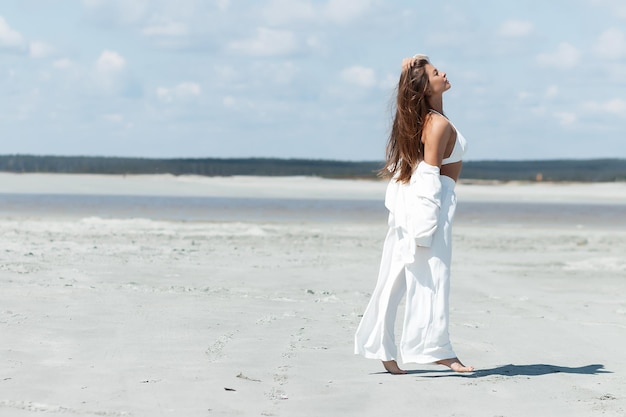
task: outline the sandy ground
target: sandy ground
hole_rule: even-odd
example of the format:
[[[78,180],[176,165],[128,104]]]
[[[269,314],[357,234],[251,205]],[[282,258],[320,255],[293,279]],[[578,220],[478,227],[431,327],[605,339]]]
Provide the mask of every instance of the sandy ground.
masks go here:
[[[49,415],[106,416],[400,416],[404,415],[494,417],[561,416],[626,416],[626,361],[623,352],[626,341],[626,228],[575,228],[535,226],[532,222],[519,226],[458,224],[455,230],[450,332],[458,355],[478,370],[470,375],[455,375],[440,367],[408,365],[409,376],[383,374],[380,363],[352,355],[352,336],[375,283],[386,219],[375,222],[171,222],[140,219],[63,218],[51,217],[10,216],[0,219],[0,416],[15,417]],[[238,194],[299,196],[377,198],[384,189],[378,183],[308,179],[58,176],[20,176],[0,174],[0,192],[117,193],[164,193],[182,195]],[[511,201],[521,198],[575,202],[592,191],[595,200],[625,204],[624,184],[511,185],[459,185],[459,198]]]
[[[184,196],[280,198],[345,199],[379,200],[384,197],[386,182],[366,180],[334,180],[315,177],[258,177],[252,176],[212,177],[157,175],[116,176],[112,175],[40,174],[24,174],[0,173],[0,193],[77,194],[155,196]],[[492,184],[477,182],[462,182],[457,187],[457,193],[461,201],[500,201],[578,203],[626,204],[626,183],[520,183]]]

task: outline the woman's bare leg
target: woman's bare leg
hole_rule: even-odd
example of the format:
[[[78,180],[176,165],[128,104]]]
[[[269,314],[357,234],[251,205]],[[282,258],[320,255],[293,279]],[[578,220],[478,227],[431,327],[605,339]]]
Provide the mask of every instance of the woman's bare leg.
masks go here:
[[[395,360],[392,360],[388,361],[382,361],[383,365],[388,372],[392,374],[398,375],[399,374],[407,374],[407,371],[400,369],[396,361]]]

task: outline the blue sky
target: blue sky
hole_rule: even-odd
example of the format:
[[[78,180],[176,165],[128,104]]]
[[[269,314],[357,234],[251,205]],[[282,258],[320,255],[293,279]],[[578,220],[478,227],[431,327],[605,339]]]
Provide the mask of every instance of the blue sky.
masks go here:
[[[402,58],[418,53],[428,54],[435,65],[447,73],[453,87],[444,97],[444,109],[471,144],[467,160],[626,157],[626,3],[622,0],[539,0],[517,1],[485,0],[432,1],[330,0],[3,0],[0,9],[0,153],[161,157],[270,157],[354,160],[382,160],[391,115],[391,104]]]

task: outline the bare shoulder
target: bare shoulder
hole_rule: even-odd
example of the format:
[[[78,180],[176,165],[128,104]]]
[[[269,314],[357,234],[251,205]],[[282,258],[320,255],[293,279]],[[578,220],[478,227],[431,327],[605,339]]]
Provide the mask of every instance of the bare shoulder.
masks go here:
[[[427,115],[425,119],[422,140],[426,144],[429,142],[446,143],[453,132],[453,129],[449,120],[440,114],[431,113]]]
[[[435,166],[441,166],[445,151],[453,135],[453,128],[448,119],[441,115],[433,113],[429,113],[426,118],[422,135],[422,141],[424,145],[424,161],[429,164]]]

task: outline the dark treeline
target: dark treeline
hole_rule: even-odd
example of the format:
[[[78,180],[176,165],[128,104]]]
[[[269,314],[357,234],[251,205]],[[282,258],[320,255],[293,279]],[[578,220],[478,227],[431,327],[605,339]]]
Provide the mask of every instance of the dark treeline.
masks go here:
[[[101,174],[160,174],[218,176],[244,175],[281,176],[301,175],[334,178],[375,178],[377,170],[383,166],[382,162],[357,162],[322,160],[258,158],[230,159],[206,158],[188,158],[166,159],[64,156],[0,155],[0,171],[24,173],[78,173]],[[587,160],[499,161],[468,161],[463,164],[463,179],[507,181],[626,181],[626,159],[594,159]]]
[[[383,165],[376,162],[355,162],[320,160],[259,158],[228,159],[212,158],[195,158],[161,159],[104,157],[8,155],[0,156],[0,171],[17,172],[64,173],[115,174],[158,174],[220,176],[243,175],[276,176],[291,176],[295,175],[316,176],[332,178],[348,178],[352,177],[375,178],[375,171]]]
[[[463,164],[463,177],[470,179],[498,180],[507,181],[515,180],[526,181],[572,181],[593,182],[626,181],[626,159],[591,159],[589,160],[552,160],[530,161],[468,161]]]

